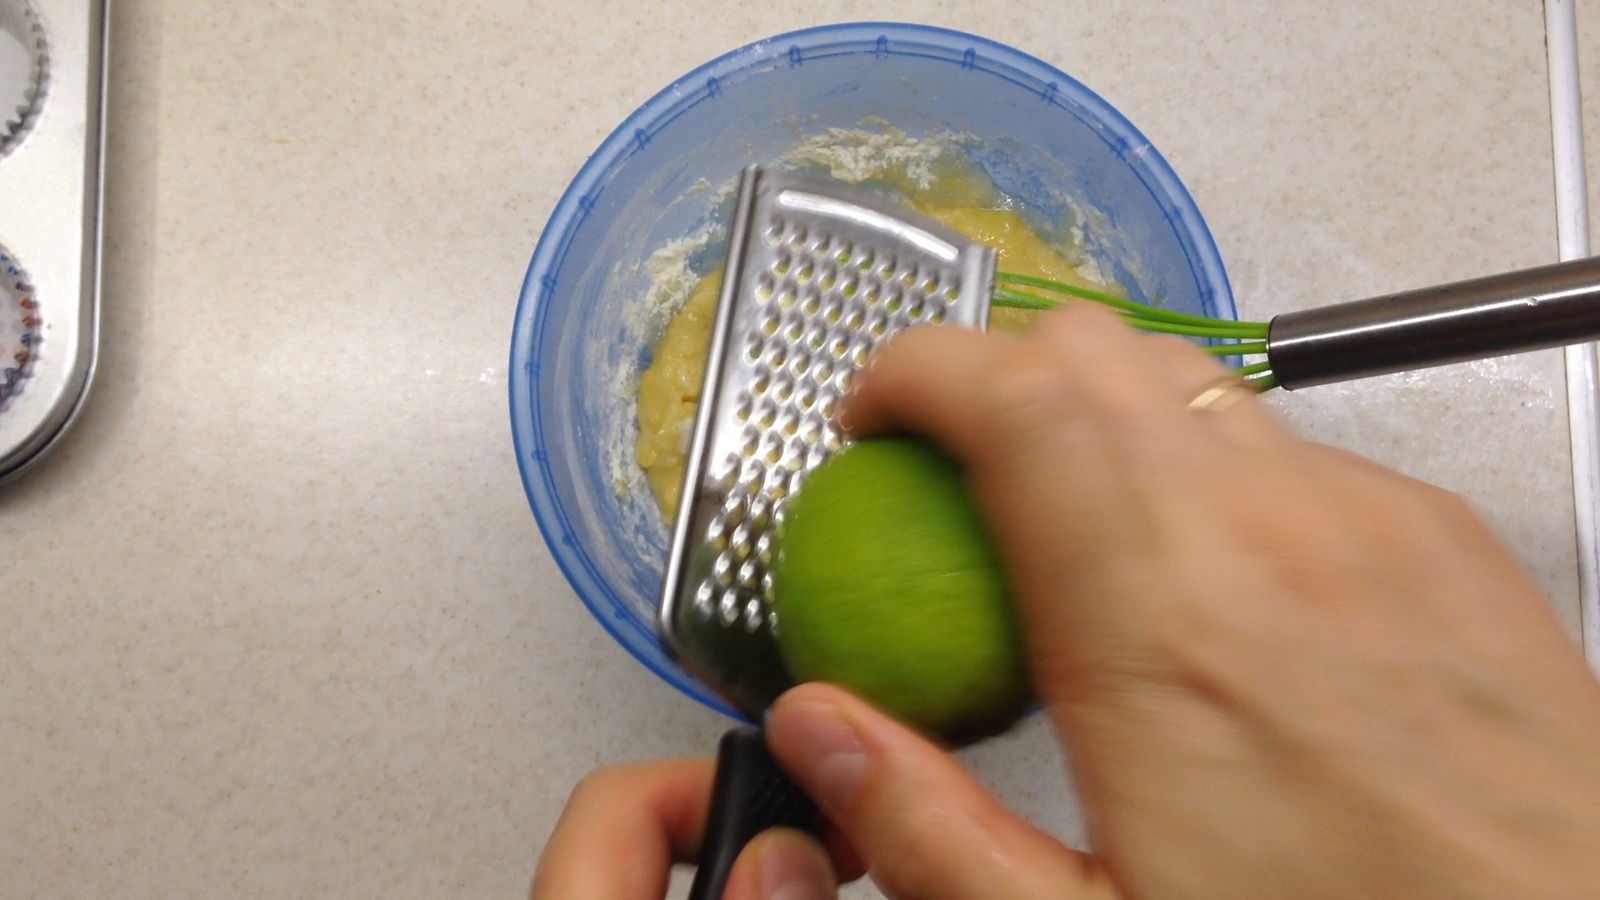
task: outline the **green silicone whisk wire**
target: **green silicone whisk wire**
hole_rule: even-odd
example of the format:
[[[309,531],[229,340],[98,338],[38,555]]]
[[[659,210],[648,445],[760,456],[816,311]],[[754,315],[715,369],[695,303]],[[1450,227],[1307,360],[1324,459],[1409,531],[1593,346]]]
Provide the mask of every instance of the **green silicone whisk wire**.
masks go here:
[[[1134,301],[1106,292],[1038,277],[997,271],[993,295],[993,306],[1030,310],[1049,310],[1077,300],[1094,302],[1116,309],[1130,326],[1149,332],[1164,333],[1209,340],[1203,349],[1216,356],[1256,357],[1266,354],[1268,323],[1229,320],[1182,313]],[[1268,361],[1259,361],[1236,366],[1234,372],[1260,391],[1278,386]]]

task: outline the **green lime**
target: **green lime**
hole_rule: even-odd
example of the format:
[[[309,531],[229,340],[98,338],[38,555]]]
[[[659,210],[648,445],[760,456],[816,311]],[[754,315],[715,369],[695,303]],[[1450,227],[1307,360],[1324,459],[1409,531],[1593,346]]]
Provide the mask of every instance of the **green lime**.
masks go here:
[[[1002,732],[1027,710],[1031,696],[1004,575],[958,465],[930,444],[915,438],[870,439],[847,448],[814,470],[788,504],[773,569],[777,640],[785,662],[797,680],[834,682],[910,724],[953,741],[969,741]]]

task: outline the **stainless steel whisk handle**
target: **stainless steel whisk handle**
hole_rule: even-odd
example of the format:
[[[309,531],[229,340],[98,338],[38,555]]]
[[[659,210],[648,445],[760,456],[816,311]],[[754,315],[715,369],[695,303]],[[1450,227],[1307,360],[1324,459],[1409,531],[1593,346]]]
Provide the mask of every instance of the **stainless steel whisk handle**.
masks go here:
[[[1266,355],[1281,388],[1290,389],[1585,342],[1600,338],[1600,256],[1280,315],[1270,321]]]

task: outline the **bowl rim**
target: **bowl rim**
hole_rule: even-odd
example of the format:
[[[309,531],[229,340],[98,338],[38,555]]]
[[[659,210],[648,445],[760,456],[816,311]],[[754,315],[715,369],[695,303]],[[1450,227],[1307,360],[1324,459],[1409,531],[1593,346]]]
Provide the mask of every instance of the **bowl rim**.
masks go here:
[[[524,278],[515,315],[508,368],[508,394],[514,451],[521,481],[545,543],[570,586],[607,633],[652,673],[703,705],[733,718],[744,717],[684,670],[672,664],[654,630],[640,627],[609,587],[577,539],[567,512],[558,500],[539,421],[536,381],[539,371],[531,352],[541,341],[546,323],[546,298],[556,287],[553,273],[563,261],[573,234],[594,207],[590,196],[606,172],[646,146],[654,134],[692,106],[719,94],[721,79],[769,61],[803,62],[805,52],[845,44],[870,43],[877,53],[927,56],[975,68],[981,59],[985,71],[1039,94],[1042,100],[1072,115],[1067,100],[1086,110],[1104,129],[1102,136],[1130,163],[1153,197],[1173,203],[1163,210],[1180,233],[1188,231],[1205,284],[1211,285],[1217,314],[1235,316],[1231,285],[1209,227],[1189,191],[1154,145],[1124,116],[1096,92],[1054,66],[1008,44],[954,29],[906,22],[858,21],[815,26],[772,35],[724,53],[669,83],[632,112],[597,146],[565,189],[541,231]],[[811,58],[863,52],[851,50]]]

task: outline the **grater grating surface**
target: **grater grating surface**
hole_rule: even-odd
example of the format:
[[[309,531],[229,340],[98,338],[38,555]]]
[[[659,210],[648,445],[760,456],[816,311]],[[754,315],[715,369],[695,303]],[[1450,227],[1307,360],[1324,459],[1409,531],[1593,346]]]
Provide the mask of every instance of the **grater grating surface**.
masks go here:
[[[729,251],[660,606],[661,633],[680,660],[746,714],[757,714],[792,682],[776,652],[769,568],[785,505],[810,471],[845,444],[830,422],[838,400],[874,347],[896,332],[913,325],[944,323],[983,328],[987,321],[996,254],[937,222],[836,183],[815,181],[758,167],[743,172],[730,235]]]

